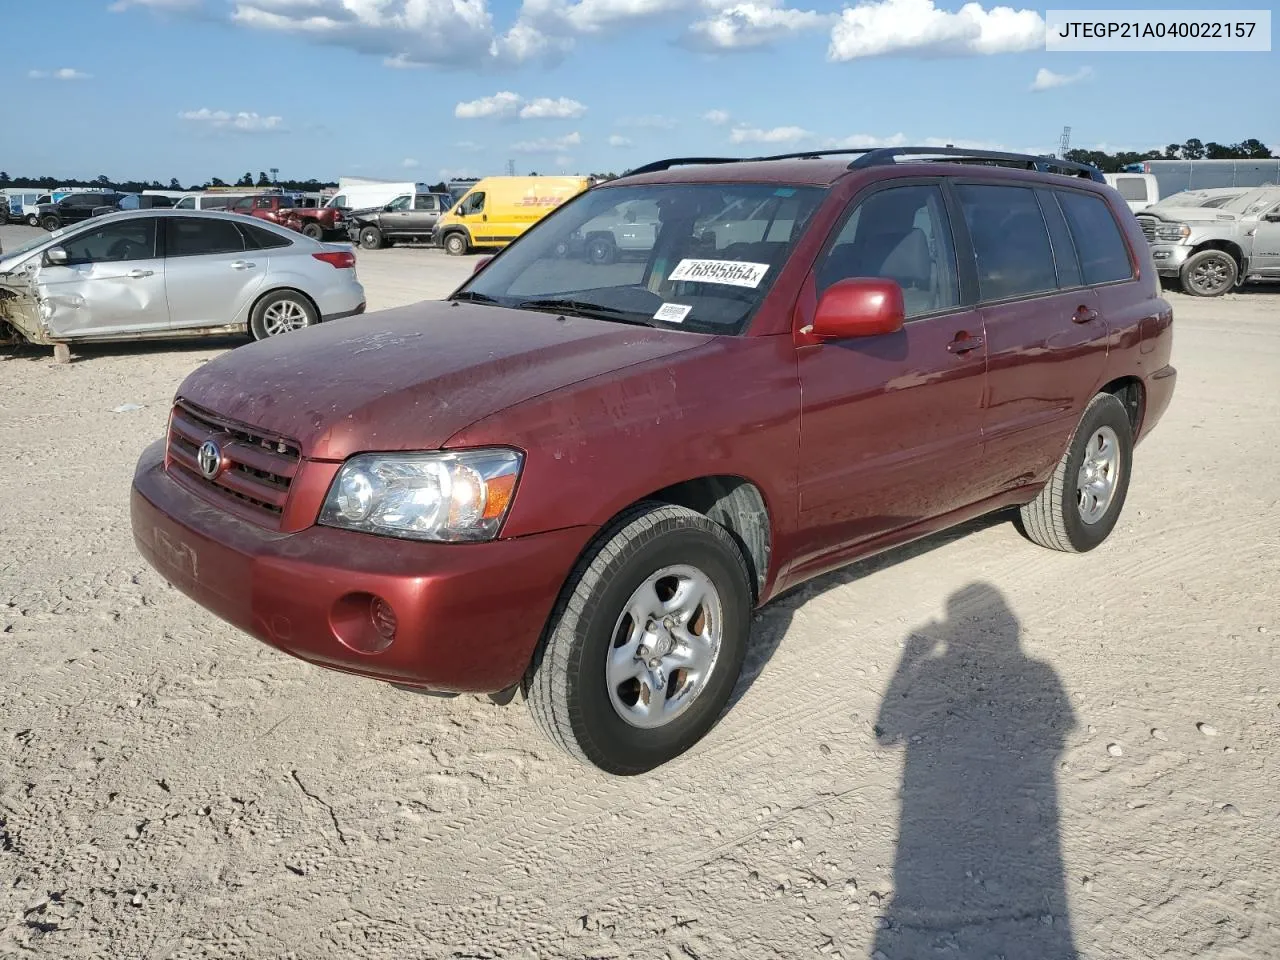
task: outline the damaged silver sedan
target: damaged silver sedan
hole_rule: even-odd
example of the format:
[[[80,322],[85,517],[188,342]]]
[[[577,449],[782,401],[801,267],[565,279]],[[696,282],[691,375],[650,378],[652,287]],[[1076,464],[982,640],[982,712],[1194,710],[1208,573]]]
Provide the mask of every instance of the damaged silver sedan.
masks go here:
[[[354,251],[349,244],[324,243],[267,222],[236,214],[167,210],[114,213],[54,231],[0,256],[0,342],[52,345],[58,360],[69,360],[71,346],[77,343],[246,333],[260,340],[330,320],[365,312],[365,293],[356,275]]]

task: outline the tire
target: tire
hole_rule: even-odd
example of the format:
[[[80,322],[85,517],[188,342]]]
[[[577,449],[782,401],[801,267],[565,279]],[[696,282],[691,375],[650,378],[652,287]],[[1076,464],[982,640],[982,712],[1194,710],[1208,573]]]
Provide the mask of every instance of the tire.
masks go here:
[[[299,292],[285,289],[275,291],[261,298],[251,311],[250,332],[255,340],[262,340],[318,324],[319,313],[309,299]]]
[[[1204,297],[1216,297],[1230,291],[1235,285],[1239,271],[1238,265],[1233,257],[1225,251],[1210,249],[1194,254],[1185,261],[1180,273],[1180,285],[1183,292],[1191,296]]]
[[[313,222],[309,222],[303,225],[300,232],[305,236],[314,240],[323,240],[325,234],[325,230],[321,224]]]
[[[608,265],[617,262],[617,248],[610,237],[593,237],[588,241],[586,251],[588,261],[595,265]]]
[[[1049,481],[1033,501],[1021,507],[1019,528],[1026,537],[1038,545],[1058,551],[1080,553],[1090,551],[1103,542],[1115,527],[1126,499],[1133,459],[1133,436],[1128,414],[1122,402],[1112,394],[1095,395],[1087,406],[1064,454]],[[1093,500],[1098,488],[1085,485],[1091,474],[1095,484],[1110,478],[1110,492],[1102,509],[1097,511],[1102,502]],[[1107,469],[1095,469],[1099,463],[1110,463]],[[1086,466],[1086,458],[1096,467],[1090,471]]]
[[[27,224],[32,227],[40,227],[40,218],[35,213],[26,217]]]
[[[40,218],[40,226],[44,228],[47,232],[52,232],[58,229],[61,225],[60,218],[54,215],[48,215]]]
[[[737,545],[726,530],[700,513],[681,507],[649,502],[624,513],[589,546],[565,585],[524,684],[533,718],[548,737],[575,758],[612,774],[637,775],[667,762],[697,743],[717,721],[739,677],[750,633],[752,598],[748,568]],[[677,583],[710,585],[709,601],[672,615],[702,628],[646,631],[627,612],[628,607],[658,611],[665,592]],[[674,636],[713,638],[718,620],[719,644],[704,652],[702,677],[681,666],[680,657],[692,649]],[[645,643],[662,644],[660,675],[647,668]],[[670,705],[670,717],[649,716],[655,692],[665,687],[662,703]],[[619,665],[610,679],[606,666],[616,656]],[[635,676],[619,682],[618,676],[630,673]]]
[[[369,250],[381,249],[384,245],[383,235],[379,228],[371,226],[366,226],[361,229],[359,236],[359,241],[362,248]]]
[[[460,232],[453,232],[446,235],[443,240],[442,245],[447,253],[454,256],[461,256],[466,254],[469,249],[469,245],[467,236]]]

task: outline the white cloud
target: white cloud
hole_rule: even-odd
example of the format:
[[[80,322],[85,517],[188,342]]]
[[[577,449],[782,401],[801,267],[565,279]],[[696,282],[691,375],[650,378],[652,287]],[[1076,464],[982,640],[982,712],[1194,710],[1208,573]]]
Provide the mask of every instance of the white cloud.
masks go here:
[[[730,142],[735,144],[756,143],[794,143],[812,136],[811,132],[796,126],[781,126],[769,129],[742,127],[735,127],[730,134]]]
[[[484,149],[481,145],[473,141],[464,140],[453,143],[454,149],[470,152],[476,152]]]
[[[851,8],[845,8],[832,31],[828,60],[847,61],[860,58],[891,55],[946,56],[985,55],[1043,49],[1045,25],[1039,13],[1032,9],[1017,10],[1003,5],[985,10],[980,3],[969,2],[955,12],[938,9],[933,0],[866,0]]]
[[[402,166],[407,169],[414,169],[420,166],[420,162],[414,158],[405,158],[402,162]]]
[[[720,126],[727,124],[731,118],[727,111],[716,109],[708,111],[701,116],[702,120],[713,125]]]
[[[232,112],[202,108],[198,110],[179,112],[178,117],[182,120],[198,124],[208,129],[252,133],[279,131],[283,130],[283,118],[275,115],[266,116],[253,112]]]
[[[718,10],[714,15],[690,25],[687,38],[691,45],[713,50],[737,50],[761,47],[807,30],[826,27],[832,23],[832,15],[782,7],[774,0],[748,0]]]
[[[1091,67],[1085,66],[1070,74],[1059,74],[1044,68],[1039,69],[1030,88],[1033,91],[1041,91],[1069,85],[1082,81],[1092,76],[1093,72]]]
[[[953,146],[961,149],[1003,151],[1038,155],[1050,152],[1046,147],[1015,147],[999,142],[961,138],[929,137],[915,137],[899,132],[886,136],[858,133],[844,137],[827,139],[822,146],[827,149],[840,149],[901,147],[908,146],[930,148]]]
[[[550,154],[561,153],[573,147],[581,145],[582,141],[581,135],[576,131],[565,136],[557,138],[543,138],[515,143],[511,146],[510,150],[521,153],[546,153]]]
[[[565,97],[556,98],[542,97],[527,101],[520,95],[510,91],[500,91],[494,95],[456,104],[454,112],[456,117],[462,119],[511,119],[517,117],[524,120],[537,119],[577,119],[587,112],[586,106],[576,100]]]
[[[632,146],[632,142],[629,138],[615,134],[608,137],[608,146],[619,148],[623,148]]]
[[[132,7],[140,7],[161,10],[186,11],[195,9],[201,6],[203,0],[118,0],[108,6],[108,10],[112,12],[123,12]]]
[[[588,109],[579,101],[564,97],[555,99],[543,97],[530,101],[521,108],[519,113],[520,119],[575,119],[581,117]]]
[[[516,115],[523,101],[521,95],[508,91],[501,91],[492,96],[457,103],[454,112],[455,117],[462,119],[508,118]]]
[[[32,79],[52,79],[66,81],[92,79],[91,74],[73,68],[66,67],[50,71],[33,69],[28,72],[28,77]]]
[[[616,126],[640,129],[656,129],[667,130],[674,129],[678,123],[672,118],[661,115],[647,115],[645,116],[627,117],[619,118],[616,122]]]

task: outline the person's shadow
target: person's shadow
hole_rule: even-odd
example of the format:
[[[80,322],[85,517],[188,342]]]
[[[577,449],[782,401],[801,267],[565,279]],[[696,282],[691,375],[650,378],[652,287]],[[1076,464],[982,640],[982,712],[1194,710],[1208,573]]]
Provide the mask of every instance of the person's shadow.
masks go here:
[[[1059,834],[1056,771],[1065,736],[1074,726],[1073,712],[1053,668],[1026,656],[1019,643],[1019,624],[1000,593],[988,584],[973,584],[949,597],[946,619],[911,634],[881,707],[875,732],[881,745],[902,745],[905,755],[892,900],[878,924],[874,960],[919,960],[947,957],[981,960],[1060,960],[1077,958],[1070,926]]]

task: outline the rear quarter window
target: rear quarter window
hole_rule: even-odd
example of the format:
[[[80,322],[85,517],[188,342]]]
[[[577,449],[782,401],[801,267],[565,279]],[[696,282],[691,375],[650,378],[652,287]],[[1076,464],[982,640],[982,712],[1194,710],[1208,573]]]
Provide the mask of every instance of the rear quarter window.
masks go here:
[[[272,249],[292,246],[292,240],[249,223],[236,224],[247,239],[247,245],[249,249]]]
[[[1055,191],[1075,243],[1085,284],[1092,285],[1129,279],[1134,275],[1128,249],[1120,229],[1109,207],[1101,197],[1072,191]]]
[[[1122,198],[1128,201],[1144,201],[1148,200],[1146,180],[1139,177],[1118,177],[1116,181],[1116,187]]]

